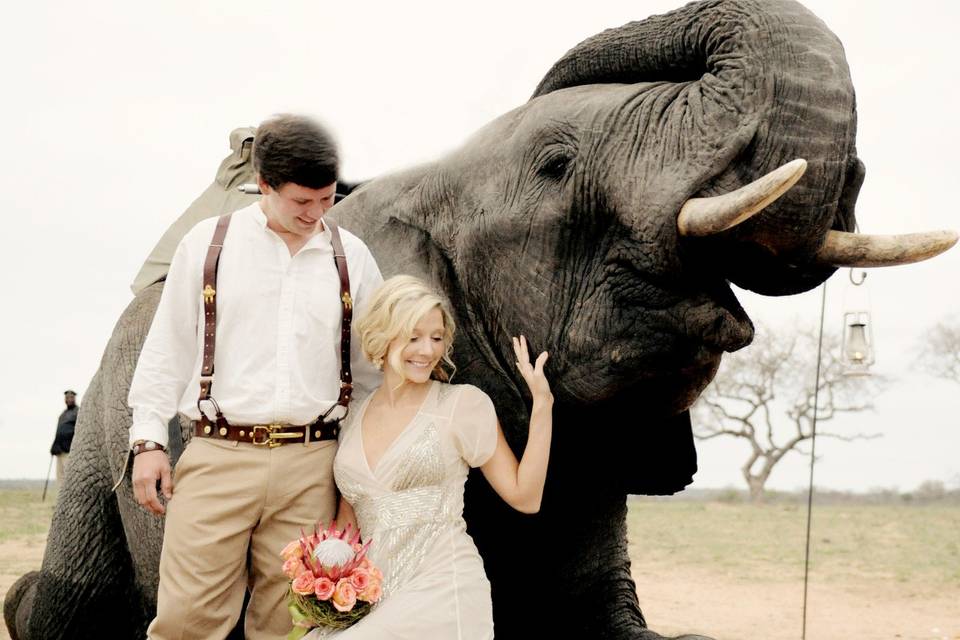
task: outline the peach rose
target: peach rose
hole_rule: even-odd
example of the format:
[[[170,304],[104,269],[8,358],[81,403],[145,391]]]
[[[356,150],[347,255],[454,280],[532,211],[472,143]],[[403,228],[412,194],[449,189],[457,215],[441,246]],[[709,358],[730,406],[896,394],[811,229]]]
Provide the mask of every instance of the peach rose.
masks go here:
[[[309,595],[314,593],[315,576],[309,570],[305,570],[293,580],[291,587],[294,592],[300,595]]]
[[[298,558],[302,557],[302,549],[299,540],[294,540],[285,546],[280,555],[283,559],[287,560],[291,558]]]
[[[314,593],[317,599],[321,601],[328,601],[334,593],[336,586],[332,580],[324,576],[321,576],[314,581]]]
[[[369,573],[361,568],[357,568],[350,576],[351,583],[358,593],[363,591],[368,587],[371,580]]]
[[[299,558],[289,558],[283,562],[282,572],[291,580],[295,579],[305,568],[302,562]]]
[[[361,600],[371,603],[375,603],[379,601],[382,596],[382,587],[380,581],[371,580],[366,589],[359,596]]]
[[[345,578],[338,581],[332,599],[335,608],[341,612],[346,612],[352,610],[357,601],[357,594],[355,589],[348,579]]]

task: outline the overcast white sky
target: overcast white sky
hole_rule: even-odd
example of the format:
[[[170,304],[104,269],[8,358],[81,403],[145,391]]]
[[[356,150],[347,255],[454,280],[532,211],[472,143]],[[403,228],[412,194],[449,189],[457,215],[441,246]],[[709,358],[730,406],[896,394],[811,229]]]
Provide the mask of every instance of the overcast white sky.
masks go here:
[[[556,2],[402,3],[277,2],[267,14],[264,2],[234,1],[205,3],[51,2],[21,3],[6,13],[0,32],[5,88],[0,114],[4,129],[0,201],[5,222],[0,253],[3,301],[0,328],[0,478],[43,477],[64,388],[85,392],[116,319],[131,299],[129,284],[163,231],[207,185],[228,149],[228,131],[282,111],[310,112],[332,126],[343,148],[345,178],[366,178],[442,155],[491,119],[525,101],[551,63],[577,42],[603,29],[681,6],[671,1],[575,3],[566,8]],[[954,196],[957,148],[955,27],[960,12],[952,2],[864,2],[813,0],[805,3],[838,34],[846,48],[859,103],[859,151],[869,171],[857,208],[862,231],[884,233],[960,227]],[[868,279],[879,348],[878,371],[898,377],[873,414],[833,421],[834,430],[883,432],[881,440],[852,444],[822,441],[816,482],[821,486],[861,490],[879,486],[909,489],[928,478],[960,483],[960,388],[910,370],[916,344],[927,325],[959,309],[960,249],[928,263],[872,272]],[[743,304],[755,319],[772,325],[793,320],[815,326],[819,312],[819,292],[783,299],[743,295]],[[746,452],[738,443],[701,445],[701,469],[696,486],[714,487],[740,483],[738,469]],[[806,461],[797,456],[774,474],[772,486],[790,489],[806,483]],[[831,280],[827,323],[839,329],[845,271]]]

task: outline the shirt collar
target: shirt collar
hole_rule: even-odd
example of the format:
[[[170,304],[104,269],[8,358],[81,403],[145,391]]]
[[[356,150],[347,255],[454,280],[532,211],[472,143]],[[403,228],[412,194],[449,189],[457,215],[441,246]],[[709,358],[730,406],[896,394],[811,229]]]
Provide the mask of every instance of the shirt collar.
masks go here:
[[[252,217],[257,223],[261,229],[266,229],[267,219],[265,214],[262,210],[259,202],[254,202],[249,208],[251,212]]]
[[[321,246],[330,246],[332,241],[331,235],[328,224],[321,221],[323,227],[322,231],[310,238],[301,250]],[[258,201],[252,204],[249,208],[251,216],[261,229],[267,231],[267,218]]]

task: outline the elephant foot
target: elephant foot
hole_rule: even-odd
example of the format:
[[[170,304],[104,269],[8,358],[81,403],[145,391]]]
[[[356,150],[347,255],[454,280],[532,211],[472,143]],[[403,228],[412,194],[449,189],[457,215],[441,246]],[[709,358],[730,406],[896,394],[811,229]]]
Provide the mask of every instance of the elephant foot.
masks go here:
[[[15,582],[7,593],[3,605],[5,623],[11,640],[29,640],[27,633],[27,628],[40,576],[40,571],[32,571],[22,576]]]
[[[673,636],[669,637],[663,636],[649,629],[644,629],[637,638],[637,640],[715,640],[706,636],[692,634],[686,634],[678,636]]]

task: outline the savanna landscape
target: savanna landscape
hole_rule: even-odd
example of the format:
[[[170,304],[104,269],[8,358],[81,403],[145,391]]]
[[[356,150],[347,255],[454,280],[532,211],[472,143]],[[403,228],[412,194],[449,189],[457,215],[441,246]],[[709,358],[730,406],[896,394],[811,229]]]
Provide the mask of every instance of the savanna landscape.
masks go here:
[[[801,638],[806,520],[806,496],[799,494],[774,494],[761,504],[750,503],[742,491],[693,491],[684,496],[664,499],[632,498],[628,520],[632,572],[649,626],[663,633],[701,632],[722,640],[783,640]],[[819,639],[960,639],[960,501],[956,491],[900,494],[893,491],[859,496],[828,494],[814,500],[806,637]],[[0,598],[22,573],[40,567],[56,494],[53,488],[41,503],[42,482],[0,482]],[[10,638],[3,627],[0,639]]]

